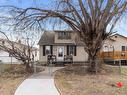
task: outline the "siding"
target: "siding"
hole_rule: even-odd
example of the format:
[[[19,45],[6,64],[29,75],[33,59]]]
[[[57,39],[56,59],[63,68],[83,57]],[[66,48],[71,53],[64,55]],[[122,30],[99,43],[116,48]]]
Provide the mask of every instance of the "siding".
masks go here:
[[[17,58],[11,57],[13,58],[9,57],[9,53],[8,53],[4,51],[0,50],[0,61],[1,59],[2,63],[7,64],[11,64],[12,61],[12,64],[20,64],[21,62],[16,59]]]
[[[88,57],[88,55],[85,51],[83,46],[77,46],[77,52],[76,56],[73,56],[73,61],[87,61]]]
[[[121,51],[121,46],[127,46],[127,38],[121,37],[122,36],[117,36],[117,37],[116,39],[113,35],[113,39],[116,40],[113,44],[115,51]]]
[[[87,53],[85,51],[83,46],[77,46],[76,49],[77,47],[76,54],[77,52],[76,56],[73,56],[73,61],[87,61],[88,57]],[[43,56],[43,46],[40,46],[39,49],[39,54],[40,52],[39,56],[39,60],[40,62],[45,64],[47,61],[47,56]],[[57,47],[59,46],[53,46],[53,55],[56,55],[56,59],[57,57]],[[67,46],[64,46],[64,55],[67,55]]]

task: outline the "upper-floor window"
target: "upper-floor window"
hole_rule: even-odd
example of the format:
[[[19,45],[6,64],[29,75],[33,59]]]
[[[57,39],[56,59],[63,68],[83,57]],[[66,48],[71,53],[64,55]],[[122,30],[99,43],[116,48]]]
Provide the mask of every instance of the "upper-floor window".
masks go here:
[[[71,37],[70,32],[66,32],[62,31],[63,32],[58,32],[58,39],[71,39]]]
[[[6,44],[5,43],[5,41],[2,41],[2,45]]]

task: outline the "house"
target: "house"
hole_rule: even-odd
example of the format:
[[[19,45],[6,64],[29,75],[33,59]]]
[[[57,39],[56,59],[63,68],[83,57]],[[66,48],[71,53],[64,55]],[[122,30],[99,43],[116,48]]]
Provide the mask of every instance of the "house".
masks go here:
[[[78,39],[80,39],[76,34],[75,32],[69,31],[51,31],[53,32],[48,31],[46,32],[44,32],[38,44],[39,44],[39,61],[44,64],[47,63],[47,57],[50,53],[51,54],[56,56],[56,61],[64,61],[64,57],[67,55],[73,55],[73,61],[76,62],[83,62],[87,61],[88,57],[88,56],[84,49],[84,44]]]
[[[124,36],[119,34],[115,34],[111,36],[110,35],[110,39],[107,39],[104,43],[102,50],[102,55],[101,55],[103,59],[111,60],[115,61],[116,60],[125,60],[126,62],[127,58],[127,37]]]
[[[7,52],[6,48],[4,51],[4,48],[3,50],[1,46],[6,46],[4,47],[12,48],[11,44],[12,46],[12,43],[14,47],[18,49],[16,50],[25,51],[27,55],[28,51],[28,46],[24,44],[21,43],[21,41],[16,42],[12,41],[10,43],[10,41],[6,39],[2,39],[1,37],[0,41],[0,61],[5,64],[18,64],[22,63],[22,62],[14,57],[8,52]],[[31,50],[31,56],[34,56],[35,61],[39,60],[38,59],[38,48],[33,47],[29,50]]]
[[[88,60],[88,56],[84,49],[84,45],[83,42],[80,41],[80,37],[74,32],[70,31],[48,31],[44,32],[38,44],[39,44],[39,61],[44,64],[47,63],[47,59],[48,55],[55,55],[56,57],[56,61],[64,61],[64,57],[67,55],[72,55],[73,57],[73,62],[86,62]],[[111,36],[105,41],[103,46],[100,52],[100,58],[108,60],[108,59],[113,60],[127,60],[127,37],[123,36],[119,34],[115,34]]]

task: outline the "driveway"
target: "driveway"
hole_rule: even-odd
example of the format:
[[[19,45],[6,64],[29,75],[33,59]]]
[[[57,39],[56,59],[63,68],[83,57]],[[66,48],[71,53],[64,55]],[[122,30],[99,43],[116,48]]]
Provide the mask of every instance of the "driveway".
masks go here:
[[[22,82],[22,83],[17,89],[14,95],[59,95],[59,93],[56,88],[54,82],[54,78],[53,74],[54,74],[53,72],[59,69],[62,69],[63,67],[47,67],[44,69],[46,70],[37,74],[35,74],[30,77]]]

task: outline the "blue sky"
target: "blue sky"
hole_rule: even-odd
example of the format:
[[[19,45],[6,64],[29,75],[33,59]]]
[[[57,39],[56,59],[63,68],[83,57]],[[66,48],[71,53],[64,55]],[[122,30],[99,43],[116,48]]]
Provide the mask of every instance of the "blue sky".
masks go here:
[[[48,8],[50,7],[51,9],[51,6],[54,6],[50,4],[53,4],[50,2],[55,0],[0,0],[0,6],[3,5],[11,5],[23,8],[32,7],[30,6],[36,7],[36,6]],[[119,21],[114,29],[114,31],[119,31],[117,33],[127,36],[127,21],[126,16],[123,16],[121,20]],[[50,27],[46,28],[49,29],[50,29]],[[35,1],[37,2],[34,2]]]

